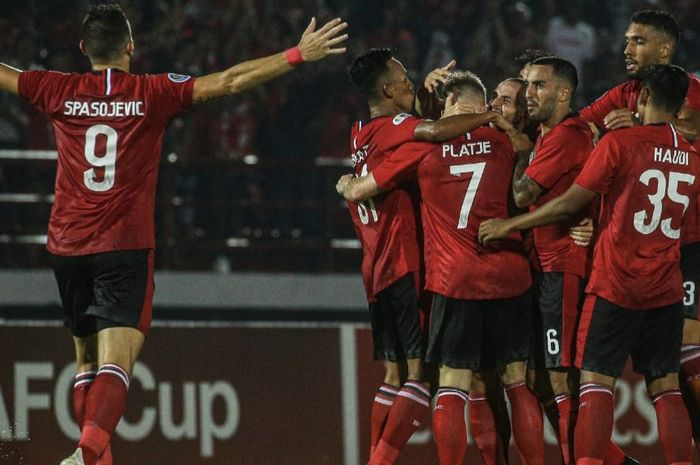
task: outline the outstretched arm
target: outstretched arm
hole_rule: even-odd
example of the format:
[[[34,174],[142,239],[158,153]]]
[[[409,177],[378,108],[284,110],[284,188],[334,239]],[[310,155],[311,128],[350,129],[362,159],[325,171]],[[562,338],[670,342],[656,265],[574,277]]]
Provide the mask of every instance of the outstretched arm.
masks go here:
[[[284,52],[269,56],[240,63],[226,70],[201,77],[194,82],[193,102],[200,102],[215,98],[238,93],[253,88],[290,71],[297,65],[303,62],[317,61],[331,55],[344,53],[346,48],[337,46],[348,39],[348,34],[340,34],[347,28],[347,24],[339,18],[331,20],[319,29],[315,31],[316,21],[313,17],[297,46]]]
[[[0,62],[0,90],[18,94],[18,86],[19,78],[21,71]]]
[[[514,231],[557,223],[569,218],[592,201],[597,194],[577,184],[573,184],[564,194],[553,199],[534,211],[508,219],[490,219],[481,223],[479,229],[479,241],[484,244],[494,240],[505,238]]]

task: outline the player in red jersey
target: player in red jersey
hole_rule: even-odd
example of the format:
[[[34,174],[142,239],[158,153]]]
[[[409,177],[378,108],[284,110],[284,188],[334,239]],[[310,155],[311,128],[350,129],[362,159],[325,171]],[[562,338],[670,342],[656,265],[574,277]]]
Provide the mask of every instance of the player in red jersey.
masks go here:
[[[348,39],[342,32],[348,25],[337,18],[315,31],[315,18],[309,24],[297,46],[282,53],[238,64],[224,71],[199,78],[173,74],[136,75],[129,72],[134,46],[129,23],[118,4],[104,4],[92,8],[83,21],[80,49],[91,61],[92,73],[67,74],[50,71],[20,71],[0,63],[0,89],[20,95],[52,119],[58,147],[58,167],[55,184],[55,198],[49,224],[48,245],[64,309],[65,323],[73,334],[78,372],[73,393],[73,408],[82,432],[76,453],[60,463],[64,465],[111,463],[110,438],[124,411],[130,376],[150,325],[153,290],[154,198],[163,133],[169,120],[195,103],[243,91],[290,71],[303,61],[314,61],[346,51],[336,46]]]
[[[667,463],[689,465],[692,461],[691,425],[680,395],[678,379],[683,323],[683,298],[680,247],[681,229],[685,226],[687,210],[697,201],[700,166],[698,155],[672,123],[683,103],[688,89],[688,75],[682,68],[671,65],[653,65],[640,72],[642,86],[637,105],[642,126],[611,132],[601,140],[573,185],[563,194],[530,213],[506,220],[496,219],[483,222],[479,232],[480,241],[487,244],[520,229],[556,223],[571,217],[601,194],[600,235],[596,244],[592,270],[578,334],[578,350],[576,364],[581,370],[580,410],[575,436],[577,465],[600,465],[612,432],[613,422],[613,391],[615,380],[622,372],[628,356],[632,356],[635,370],[643,374],[656,411],[660,438]]]
[[[541,328],[536,329],[536,341],[544,356],[544,366],[548,371],[551,390],[558,411],[557,434],[565,464],[573,463],[573,434],[577,415],[576,398],[578,373],[573,364],[576,352],[575,335],[579,320],[584,285],[587,274],[589,254],[587,248],[579,246],[569,234],[569,227],[578,224],[592,212],[584,212],[561,223],[535,228],[533,232],[535,249],[541,271],[538,281],[539,313]],[[528,159],[520,153],[513,179],[513,193],[517,207],[529,207],[531,212],[569,188],[585,163],[593,147],[593,135],[586,121],[571,110],[571,100],[578,83],[577,72],[572,63],[557,57],[543,57],[533,61],[528,73],[528,86],[526,94],[530,121],[540,123],[540,134]],[[631,460],[611,441],[606,464],[617,465]]]
[[[519,235],[514,235],[507,245],[493,249],[480,247],[476,236],[480,219],[493,214],[507,215],[509,191],[508,173],[513,171],[515,153],[507,136],[500,131],[487,127],[481,127],[441,144],[412,143],[402,146],[362,178],[342,177],[336,187],[347,199],[355,202],[375,198],[387,190],[394,192],[417,178],[420,191],[425,241],[426,271],[426,289],[434,293],[431,315],[430,339],[427,358],[440,364],[440,381],[433,421],[434,432],[442,465],[461,465],[466,448],[465,404],[474,371],[500,368],[513,411],[514,434],[523,462],[527,464],[542,464],[543,458],[542,418],[537,400],[524,382],[530,343],[529,289],[531,282],[528,263],[523,254]],[[446,113],[452,113],[455,105],[459,104],[478,112],[486,109],[485,90],[480,80],[470,72],[452,73],[445,86],[447,97]]]
[[[677,21],[670,13],[659,10],[644,10],[634,14],[625,33],[626,46],[624,50],[626,70],[630,80],[613,88],[580,112],[581,116],[593,123],[601,130],[611,130],[641,124],[636,114],[637,110],[636,104],[641,87],[639,76],[642,69],[649,65],[670,63],[678,46],[680,35]],[[674,121],[675,126],[690,141],[697,139],[700,128],[700,78],[689,73],[690,85],[685,105]]]
[[[399,189],[379,198],[348,204],[354,227],[363,247],[362,276],[368,300],[372,325],[375,359],[385,360],[385,377],[372,403],[370,465],[394,464],[401,449],[419,425],[429,407],[430,393],[423,379],[423,362],[424,348],[419,313],[420,292],[422,288],[420,241],[416,220],[417,199],[412,189]],[[409,114],[414,105],[414,88],[403,65],[393,57],[390,49],[370,49],[355,60],[349,71],[351,80],[368,101],[371,120],[354,122],[351,133],[351,150],[355,176],[362,176],[373,169],[402,144],[415,140],[437,141],[451,139],[473,125],[483,124],[498,115],[491,113],[453,116],[434,121],[420,119]],[[401,372],[404,365],[407,373],[406,380],[402,379]]]
[[[624,51],[626,69],[630,80],[613,88],[589,106],[581,111],[581,115],[603,130],[611,130],[640,124],[636,115],[638,97],[641,85],[638,75],[645,65],[670,63],[679,42],[679,28],[674,16],[664,11],[640,11],[633,15],[625,35],[626,46]],[[691,411],[700,409],[700,322],[698,318],[696,299],[696,287],[699,279],[698,272],[700,268],[700,224],[692,221],[683,233],[681,254],[683,258],[681,264],[684,276],[686,314],[682,352],[682,383],[689,383],[683,397]],[[689,140],[696,139],[700,133],[700,78],[689,72],[689,88],[684,107],[674,121],[675,126]],[[694,425],[695,444],[700,454],[700,418]],[[699,212],[691,212],[695,218],[700,218]]]

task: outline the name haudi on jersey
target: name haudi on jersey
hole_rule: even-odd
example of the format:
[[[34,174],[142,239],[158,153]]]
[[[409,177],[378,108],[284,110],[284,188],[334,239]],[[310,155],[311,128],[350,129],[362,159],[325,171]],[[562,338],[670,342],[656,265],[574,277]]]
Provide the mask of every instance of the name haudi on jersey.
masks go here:
[[[689,161],[689,152],[677,149],[664,148],[660,147],[654,147],[654,161],[664,163],[669,163],[674,164],[683,165],[687,166]]]
[[[116,101],[106,102],[94,101],[90,102],[72,101],[66,101],[64,104],[64,110],[63,114],[67,116],[104,117],[121,117],[144,116],[144,101]]]

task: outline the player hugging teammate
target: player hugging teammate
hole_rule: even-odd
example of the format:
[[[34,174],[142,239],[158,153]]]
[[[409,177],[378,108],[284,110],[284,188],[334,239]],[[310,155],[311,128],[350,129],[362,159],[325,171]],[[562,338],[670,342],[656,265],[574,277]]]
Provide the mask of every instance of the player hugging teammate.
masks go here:
[[[578,83],[578,73],[571,61],[544,53],[529,60],[520,78],[508,78],[499,84],[488,107],[484,86],[474,73],[454,70],[454,62],[430,72],[418,92],[417,109],[435,121],[412,117],[413,87],[394,57],[374,49],[357,58],[350,71],[356,85],[357,68],[373,56],[369,102],[372,120],[354,123],[351,142],[355,172],[338,179],[337,192],[346,198],[365,254],[362,271],[371,312],[376,358],[389,360],[387,374],[373,405],[371,464],[394,464],[413,428],[395,426],[399,414],[415,428],[427,409],[431,389],[434,395],[433,429],[441,465],[461,465],[466,451],[465,403],[471,401],[470,420],[475,441],[486,465],[506,464],[511,430],[523,464],[543,464],[542,417],[539,401],[556,432],[566,465],[617,465],[638,463],[612,442],[615,381],[631,356],[634,370],[644,375],[655,410],[666,464],[691,465],[693,437],[700,452],[700,323],[695,292],[700,278],[700,160],[694,147],[700,131],[700,79],[670,63],[680,38],[675,18],[660,10],[635,13],[625,34],[625,65],[630,78],[578,113],[570,108]],[[427,341],[420,338],[420,296],[432,295]],[[428,386],[417,367],[423,359],[439,366],[438,386]],[[442,123],[460,129],[458,133],[442,132],[440,137],[420,138],[418,128]],[[401,386],[390,365],[408,359],[409,381]],[[402,105],[379,105],[383,100],[400,98]],[[511,404],[511,419],[504,407],[504,391]],[[523,241],[519,231],[529,231],[532,240]],[[409,409],[404,397],[419,405]],[[401,270],[391,277],[386,270]]]

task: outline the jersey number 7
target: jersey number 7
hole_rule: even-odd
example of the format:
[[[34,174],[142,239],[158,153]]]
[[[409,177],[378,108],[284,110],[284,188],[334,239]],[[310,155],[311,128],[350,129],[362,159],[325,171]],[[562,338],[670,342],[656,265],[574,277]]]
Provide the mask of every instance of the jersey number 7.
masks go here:
[[[466,192],[460,211],[457,229],[466,229],[467,227],[469,215],[478,187],[482,177],[486,162],[479,162],[479,163],[455,165],[450,166],[450,174],[454,176],[461,177],[462,174],[469,173],[473,173],[468,183]]]

